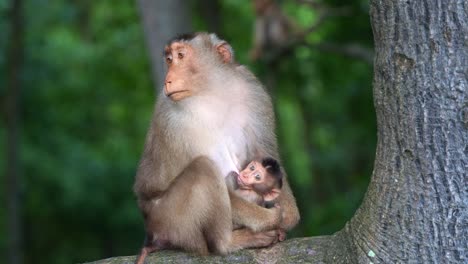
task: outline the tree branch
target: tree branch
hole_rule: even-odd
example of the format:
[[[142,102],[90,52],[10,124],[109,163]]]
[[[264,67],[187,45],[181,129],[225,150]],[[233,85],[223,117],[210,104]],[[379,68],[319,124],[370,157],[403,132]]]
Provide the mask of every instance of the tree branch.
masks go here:
[[[290,41],[284,45],[275,49],[271,50],[264,55],[264,60],[269,64],[273,64],[279,60],[282,57],[289,54],[298,46],[306,46],[333,53],[340,54],[345,56],[362,60],[369,64],[373,64],[373,52],[370,50],[357,44],[342,44],[342,45],[324,42],[316,44],[310,44],[306,42],[305,38],[310,34],[317,31],[330,17],[343,16],[351,15],[351,10],[348,6],[333,8],[331,8],[323,4],[316,1],[302,0],[298,0],[299,3],[306,4],[319,11],[320,15],[316,22],[314,24],[294,35]]]
[[[298,34],[296,38],[301,39],[305,38],[308,34],[312,33],[318,30],[329,18],[339,16],[347,16],[351,14],[351,10],[349,7],[343,6],[345,7],[331,8],[323,8],[323,10],[318,12],[320,13],[319,17],[316,22],[314,24]]]
[[[290,239],[275,245],[269,248],[259,249],[242,250],[225,256],[214,256],[202,257],[179,251],[161,251],[148,256],[145,263],[151,264],[160,263],[302,263],[321,263],[323,262],[328,263],[334,259],[342,259],[348,253],[347,248],[344,244],[342,238],[342,231],[332,236],[322,236]],[[133,263],[137,256],[126,256],[124,257],[116,257],[88,263],[90,264],[116,264]]]

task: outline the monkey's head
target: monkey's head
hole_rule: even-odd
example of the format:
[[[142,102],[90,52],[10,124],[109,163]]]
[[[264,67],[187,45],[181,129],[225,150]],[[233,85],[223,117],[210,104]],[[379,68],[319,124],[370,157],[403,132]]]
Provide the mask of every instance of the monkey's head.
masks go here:
[[[215,34],[201,33],[194,33],[192,34],[184,34],[176,37],[167,43],[164,50],[164,59],[168,68],[164,86],[164,92],[167,97],[174,101],[179,101],[204,91],[201,88],[205,82],[209,81],[210,75],[206,74],[208,72],[213,72],[212,76],[216,75],[216,69],[223,68],[224,65],[229,65],[234,63],[234,55],[232,47],[225,41],[218,38]]]
[[[281,192],[282,184],[282,179],[283,175],[281,171],[279,163],[273,158],[267,157],[260,161],[255,160],[248,164],[246,168],[240,172],[237,181],[239,188],[244,189],[249,189],[253,190],[263,197],[266,202],[271,201],[277,198]]]

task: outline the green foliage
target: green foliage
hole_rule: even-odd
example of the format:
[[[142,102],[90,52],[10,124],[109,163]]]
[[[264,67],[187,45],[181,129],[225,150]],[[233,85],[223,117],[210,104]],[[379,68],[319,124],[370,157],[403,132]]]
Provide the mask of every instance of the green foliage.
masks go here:
[[[149,62],[136,5],[133,1],[50,1],[34,0],[26,2],[25,57],[23,75],[20,151],[25,257],[26,263],[74,263],[112,256],[135,254],[143,239],[143,226],[132,192],[133,179],[152,112],[154,96]],[[275,65],[268,65],[261,61],[253,64],[248,59],[254,18],[249,1],[223,0],[221,4],[222,34],[236,50],[236,57],[242,63],[248,64],[264,83],[272,83],[271,91],[277,112],[278,134],[283,162],[300,207],[303,220],[293,233],[296,236],[325,235],[338,231],[353,214],[364,194],[371,171],[375,145],[375,125],[371,86],[372,67],[361,61],[322,51],[306,45],[297,47]],[[349,3],[353,16],[331,18],[316,32],[307,37],[309,43],[329,42],[338,44],[355,43],[371,48],[372,37],[367,12],[367,1],[356,1]],[[283,1],[285,11],[299,27],[305,28],[317,20],[317,12],[292,1]],[[5,51],[8,16],[0,16],[0,49]],[[193,13],[196,30],[204,30],[207,22],[199,14]],[[3,53],[0,57],[0,72],[3,81],[6,63]],[[0,152],[0,167],[4,168],[5,152]],[[5,211],[0,209],[0,224],[4,226]],[[5,126],[2,122],[0,137],[5,137]],[[0,246],[4,248],[5,238],[0,236]],[[0,3],[0,13],[8,7]],[[0,96],[4,96],[4,88],[0,88]],[[6,143],[0,141],[3,150]]]

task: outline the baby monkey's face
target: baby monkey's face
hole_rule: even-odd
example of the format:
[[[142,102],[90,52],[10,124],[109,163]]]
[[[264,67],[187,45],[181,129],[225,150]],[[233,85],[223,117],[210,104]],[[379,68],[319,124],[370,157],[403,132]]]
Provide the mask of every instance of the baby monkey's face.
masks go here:
[[[252,161],[247,165],[245,169],[240,172],[237,181],[240,189],[252,189],[252,185],[254,184],[258,184],[266,182],[265,181],[265,177],[267,173],[265,168],[264,168],[260,162],[256,161]]]

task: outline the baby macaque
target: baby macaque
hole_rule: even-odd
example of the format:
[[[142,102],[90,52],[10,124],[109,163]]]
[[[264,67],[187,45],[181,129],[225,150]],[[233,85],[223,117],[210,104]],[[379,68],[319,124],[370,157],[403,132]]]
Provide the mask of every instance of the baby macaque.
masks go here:
[[[279,163],[275,159],[267,157],[261,160],[254,160],[247,165],[240,173],[232,172],[226,177],[226,182],[229,189],[238,196],[248,201],[264,207],[273,205],[274,200],[278,197],[281,191],[283,174],[282,174]]]

